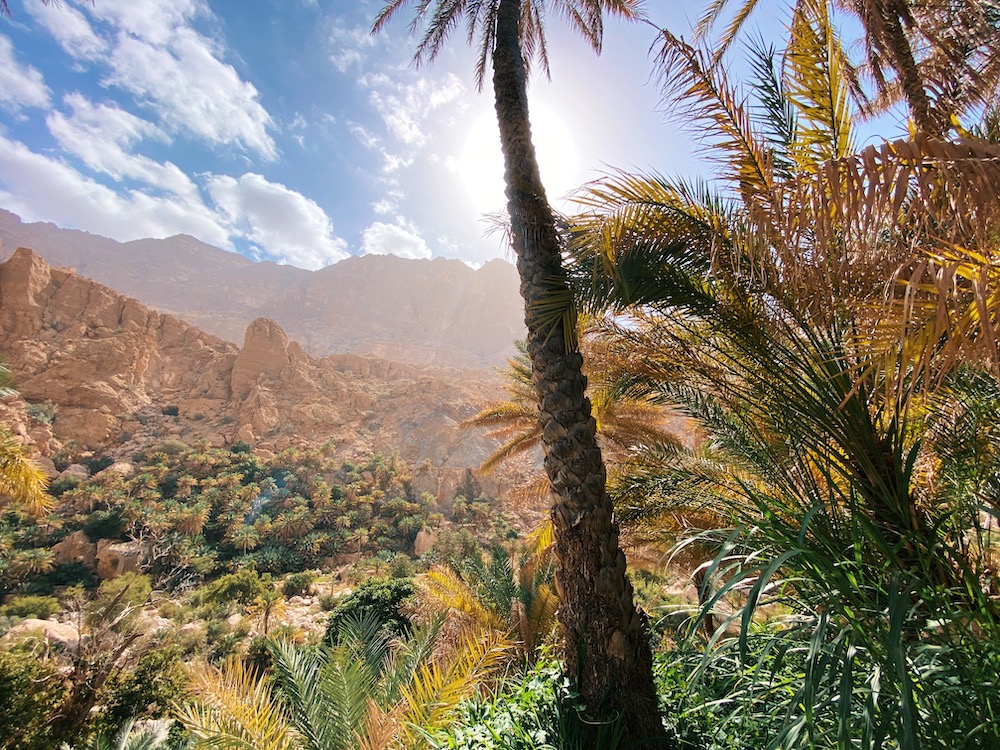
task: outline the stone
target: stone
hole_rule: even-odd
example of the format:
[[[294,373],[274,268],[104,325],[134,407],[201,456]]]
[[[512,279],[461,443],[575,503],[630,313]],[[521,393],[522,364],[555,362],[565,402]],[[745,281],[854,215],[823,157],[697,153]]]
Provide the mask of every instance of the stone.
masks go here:
[[[79,563],[92,570],[96,567],[96,561],[97,545],[89,540],[84,531],[76,530],[51,548],[55,563],[59,564],[74,563]]]
[[[420,557],[433,549],[437,540],[437,535],[431,531],[423,530],[419,530],[415,537],[413,547],[413,556]]]
[[[97,576],[103,580],[115,578],[127,572],[139,572],[142,553],[140,545],[136,542],[115,542],[104,545],[99,545],[96,556],[97,562]]]
[[[34,618],[26,618],[12,627],[0,641],[0,643],[16,642],[34,636],[40,636],[46,640],[59,645],[68,650],[75,648],[79,644],[80,634],[76,627],[68,623],[62,623],[52,620],[42,620]]]

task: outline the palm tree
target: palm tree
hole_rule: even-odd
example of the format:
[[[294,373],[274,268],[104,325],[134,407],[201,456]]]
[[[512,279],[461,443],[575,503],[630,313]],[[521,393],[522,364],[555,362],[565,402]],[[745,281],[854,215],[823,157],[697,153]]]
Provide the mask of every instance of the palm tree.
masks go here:
[[[708,497],[712,507],[727,508],[737,529],[716,538],[722,550],[707,573],[705,615],[727,596],[743,601],[722,625],[739,627],[740,638],[726,639],[721,627],[695,676],[728,669],[727,713],[744,727],[759,722],[774,728],[771,746],[835,746],[851,738],[891,737],[900,747],[949,746],[956,731],[984,747],[997,743],[996,728],[979,725],[997,676],[991,654],[1000,637],[1000,611],[980,582],[989,573],[988,554],[969,539],[983,539],[980,511],[1000,512],[986,487],[997,481],[996,460],[956,428],[969,421],[955,386],[965,367],[984,366],[981,403],[989,403],[1000,368],[1000,291],[994,238],[1000,226],[1000,174],[994,146],[972,139],[955,144],[918,137],[855,152],[848,80],[826,2],[798,3],[783,63],[768,49],[758,48],[753,59],[759,101],[745,101],[713,59],[713,51],[690,46],[664,32],[663,74],[672,90],[681,92],[689,124],[711,135],[722,189],[654,176],[621,174],[591,188],[582,199],[591,210],[574,224],[577,278],[590,306],[614,314],[608,333],[636,355],[629,387],[679,406],[707,430],[711,452],[673,455],[649,478],[666,503]],[[754,619],[764,601],[787,606],[794,615],[774,629],[757,629]],[[768,661],[769,678],[759,679],[766,654],[799,653],[802,662]],[[959,414],[935,434],[928,414],[943,410]],[[968,461],[969,443],[984,456]],[[978,439],[995,434],[995,421]]]
[[[375,618],[347,622],[336,645],[302,649],[286,642],[275,642],[270,646],[274,667],[273,679],[264,679],[240,659],[232,658],[218,668],[206,667],[194,673],[195,701],[179,710],[179,718],[195,739],[194,748],[269,748],[273,750],[378,750],[382,748],[420,748],[426,746],[420,729],[432,730],[445,724],[456,705],[494,672],[504,652],[496,639],[467,640],[443,652],[438,642],[439,622],[421,629],[403,640],[396,640]]]
[[[626,743],[663,735],[652,677],[652,662],[645,621],[635,607],[606,482],[606,473],[599,448],[576,340],[576,314],[562,261],[563,242],[541,180],[531,133],[527,96],[528,65],[537,59],[546,70],[548,57],[544,21],[550,10],[565,16],[595,50],[601,50],[604,12],[628,19],[639,17],[639,0],[488,0],[480,3],[463,0],[417,0],[415,24],[430,20],[417,49],[416,60],[433,59],[454,29],[465,21],[478,49],[476,80],[482,86],[488,64],[492,62],[494,99],[504,159],[507,206],[525,308],[528,353],[539,404],[546,469],[555,498],[552,514],[557,562],[556,579],[560,597],[559,625],[564,663],[591,712],[607,708],[621,716]],[[379,31],[409,0],[391,0],[377,17],[372,30]]]
[[[551,586],[551,562],[546,550],[536,549],[519,556],[498,545],[491,550],[488,562],[478,557],[449,567],[437,566],[417,580],[419,587],[431,602],[458,614],[469,623],[473,631],[493,631],[514,642],[521,661],[532,661],[553,631],[558,600]]]
[[[589,395],[596,424],[597,436],[605,460],[611,468],[625,461],[637,451],[656,447],[665,448],[678,447],[677,437],[665,427],[666,414],[662,407],[645,397],[638,397],[616,388],[617,373],[625,364],[625,357],[620,357],[591,336],[585,336],[581,338]],[[531,378],[531,366],[527,357],[525,341],[516,341],[520,354],[508,361],[508,366],[502,373],[509,398],[488,405],[460,426],[488,428],[487,436],[503,442],[480,466],[480,472],[489,473],[511,458],[537,449],[542,444],[542,429],[537,398]],[[538,482],[531,480],[514,491],[525,497],[548,498],[549,481],[543,473]]]
[[[864,104],[867,115],[878,111],[903,98],[917,127],[932,136],[943,136],[955,123],[952,119],[997,106],[1000,81],[1000,29],[995,4],[986,0],[961,0],[951,3],[904,0],[837,0],[836,5],[861,23],[864,30],[864,49],[868,74],[877,89],[874,102],[864,95],[856,73],[852,70],[849,77],[852,88]],[[713,45],[717,61],[738,34],[760,0],[742,0],[739,7],[723,32],[721,40]],[[698,25],[698,36],[703,40],[729,4],[729,0],[711,0]],[[813,0],[797,0],[797,7]]]

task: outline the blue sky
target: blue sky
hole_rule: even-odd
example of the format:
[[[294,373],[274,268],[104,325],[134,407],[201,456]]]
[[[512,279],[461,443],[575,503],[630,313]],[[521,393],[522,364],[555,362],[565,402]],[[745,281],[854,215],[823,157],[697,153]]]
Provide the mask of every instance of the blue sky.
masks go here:
[[[456,257],[475,265],[508,252],[483,216],[503,209],[500,156],[489,86],[480,94],[473,84],[473,56],[460,34],[433,65],[414,68],[407,19],[401,16],[376,38],[368,31],[382,0],[64,0],[45,7],[39,0],[11,0],[12,18],[0,20],[0,205],[30,221],[46,221],[123,240],[188,233],[208,243],[252,257],[316,269],[351,255],[392,252],[405,257]],[[543,178],[555,203],[571,189],[613,167],[692,175],[701,172],[690,140],[662,116],[648,48],[656,36],[650,27],[609,22],[601,59],[555,19],[551,28],[552,80],[536,74],[531,87],[532,113]],[[696,13],[700,5],[649,3],[651,19],[682,34],[689,26],[683,12]]]

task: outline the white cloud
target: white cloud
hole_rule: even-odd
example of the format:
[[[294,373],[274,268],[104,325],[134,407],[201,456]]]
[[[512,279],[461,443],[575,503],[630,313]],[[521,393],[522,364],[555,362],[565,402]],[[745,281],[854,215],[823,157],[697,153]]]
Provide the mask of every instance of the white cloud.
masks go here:
[[[347,257],[346,241],[334,235],[332,222],[322,208],[312,200],[280,184],[271,182],[258,174],[246,173],[238,179],[228,176],[211,176],[207,182],[207,187],[215,203],[225,215],[234,232],[238,232],[270,256],[302,268],[317,269]]]
[[[24,107],[34,107],[43,108],[50,105],[49,91],[40,72],[31,66],[21,65],[15,60],[13,46],[6,36],[0,35],[0,103],[7,109],[16,111]]]
[[[347,28],[336,24],[330,29],[329,40],[332,50],[329,56],[330,61],[340,73],[345,74],[352,70],[360,69],[365,60],[365,50],[372,48],[376,42],[367,28],[361,27]]]
[[[25,8],[34,19],[53,36],[66,53],[77,59],[88,60],[97,59],[108,50],[108,43],[95,33],[86,17],[78,10],[67,3],[58,3],[44,4],[40,2],[25,3]]]
[[[223,61],[226,51],[222,45],[197,32],[190,23],[198,17],[211,17],[211,11],[202,0],[101,0],[92,4],[74,0],[91,15],[92,23],[76,7],[44,8],[38,3],[29,3],[33,14],[70,55],[107,68],[101,84],[126,90],[135,96],[139,105],[155,113],[163,127],[173,133],[186,133],[215,145],[235,145],[255,152],[269,160],[277,157],[277,149],[270,132],[276,125],[259,100],[259,93],[253,84],[243,80],[233,66]]]
[[[109,60],[112,70],[104,82],[121,87],[140,97],[157,113],[166,126],[177,132],[187,131],[216,144],[237,143],[256,151],[269,160],[277,156],[276,146],[268,132],[274,121],[257,100],[258,92],[252,84],[242,81],[233,67],[217,59],[210,41],[189,28],[177,28],[169,47],[154,45],[133,37],[122,39]]]
[[[89,11],[97,18],[107,22],[122,32],[156,45],[168,45],[171,41],[175,30],[185,25],[189,19],[208,13],[207,7],[199,0],[102,0],[93,4]]]
[[[217,246],[231,248],[229,233],[215,214],[199,201],[172,196],[158,197],[132,191],[121,194],[81,174],[63,162],[32,152],[24,144],[0,137],[0,178],[8,188],[0,191],[0,204],[30,221],[44,220],[96,233],[123,241],[148,237],[165,237],[180,233],[188,233]]]
[[[422,77],[409,84],[394,84],[384,73],[363,77],[362,84],[368,88],[370,100],[391,134],[408,146],[417,147],[425,145],[428,139],[424,124],[432,112],[461,98],[467,90],[457,76],[449,74],[439,81]]]
[[[372,204],[372,209],[376,214],[383,215],[387,215],[392,213],[397,210],[398,204],[392,200],[386,199],[382,199]]]
[[[68,116],[60,112],[53,112],[46,119],[49,130],[63,149],[79,158],[93,170],[109,175],[117,181],[129,178],[195,201],[199,200],[197,188],[190,178],[171,162],[161,164],[145,156],[131,153],[131,147],[146,138],[169,142],[168,136],[154,124],[129,113],[112,104],[94,104],[79,93],[72,93],[64,97],[64,102],[74,111]]]
[[[392,254],[402,258],[419,259],[427,259],[431,258],[431,252],[425,241],[416,232],[415,227],[404,219],[397,217],[397,224],[388,224],[381,222],[374,222],[362,232],[362,254],[376,254],[381,255]]]

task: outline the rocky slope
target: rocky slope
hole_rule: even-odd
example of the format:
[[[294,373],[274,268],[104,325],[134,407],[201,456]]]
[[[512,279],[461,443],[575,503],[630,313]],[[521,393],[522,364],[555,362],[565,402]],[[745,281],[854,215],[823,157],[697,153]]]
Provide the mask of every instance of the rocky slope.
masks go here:
[[[273,319],[312,356],[340,353],[373,354],[408,363],[469,367],[500,365],[512,352],[512,341],[524,336],[522,303],[519,296],[516,270],[508,263],[496,260],[475,271],[458,260],[407,260],[391,256],[354,257],[315,272],[269,263],[257,263],[183,235],[161,240],[149,239],[120,243],[94,234],[62,229],[49,223],[24,223],[14,214],[0,209],[0,260],[9,256],[15,247],[29,247],[52,264],[66,267],[159,310],[165,311],[225,340],[239,344],[248,325],[259,316]]]
[[[299,444],[327,443],[345,458],[398,451],[406,459],[462,471],[478,465],[492,445],[456,425],[499,392],[495,375],[481,370],[460,370],[401,364],[374,357],[351,355],[311,358],[275,321],[259,317],[246,328],[241,347],[205,333],[175,317],[155,311],[67,269],[53,267],[31,250],[19,249],[0,268],[0,355],[13,374],[21,398],[7,400],[0,417],[45,455],[69,444],[121,456],[158,440],[179,438],[189,442],[203,438],[221,446],[243,439],[275,450]]]

